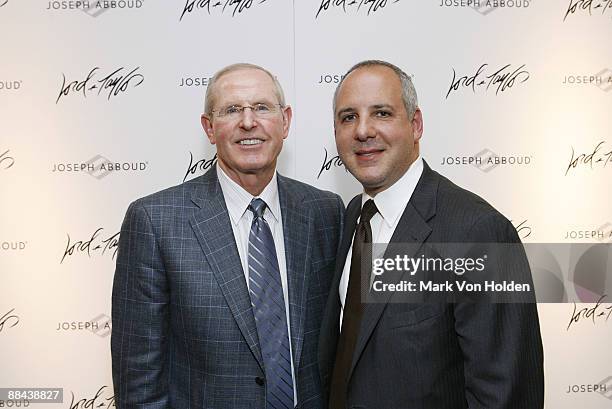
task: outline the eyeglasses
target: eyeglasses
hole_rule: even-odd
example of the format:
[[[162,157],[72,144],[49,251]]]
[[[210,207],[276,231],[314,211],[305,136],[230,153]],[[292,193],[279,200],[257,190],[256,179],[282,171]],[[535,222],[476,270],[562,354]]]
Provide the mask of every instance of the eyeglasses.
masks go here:
[[[259,103],[252,105],[247,105],[243,106],[239,105],[232,105],[216,110],[211,111],[218,117],[223,117],[231,119],[236,119],[240,117],[245,109],[249,108],[253,114],[257,117],[263,118],[268,117],[278,112],[282,106],[281,104],[274,104]]]

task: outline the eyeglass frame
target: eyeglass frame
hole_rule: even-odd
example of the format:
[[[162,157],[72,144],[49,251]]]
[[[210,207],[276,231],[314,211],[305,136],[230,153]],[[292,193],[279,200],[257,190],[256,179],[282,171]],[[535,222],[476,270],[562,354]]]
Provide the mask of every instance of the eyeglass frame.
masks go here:
[[[224,118],[229,117],[231,118],[230,114],[225,114],[219,115],[219,113],[231,107],[233,107],[240,110],[236,114],[240,116],[243,114],[245,109],[247,108],[251,109],[251,111],[256,117],[261,118],[260,114],[259,114],[253,109],[258,105],[264,105],[267,107],[269,106],[265,103],[261,102],[262,103],[256,103],[252,105],[241,105],[233,104],[221,109],[215,109],[211,110],[211,114],[212,114],[217,118]],[[265,113],[274,114],[281,111],[286,105],[281,104],[279,103],[275,103],[270,106],[270,111]],[[278,111],[277,112],[276,107],[279,107]]]

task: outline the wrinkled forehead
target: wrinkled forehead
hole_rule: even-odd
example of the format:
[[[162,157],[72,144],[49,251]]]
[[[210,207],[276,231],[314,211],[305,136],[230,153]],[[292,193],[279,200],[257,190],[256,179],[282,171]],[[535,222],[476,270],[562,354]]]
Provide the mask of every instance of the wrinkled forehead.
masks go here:
[[[265,102],[278,103],[277,99],[274,82],[266,72],[258,69],[245,68],[236,70],[229,72],[218,78],[213,91],[213,100],[215,103],[222,104],[226,102],[235,103],[241,103],[246,102],[250,103],[259,102]]]

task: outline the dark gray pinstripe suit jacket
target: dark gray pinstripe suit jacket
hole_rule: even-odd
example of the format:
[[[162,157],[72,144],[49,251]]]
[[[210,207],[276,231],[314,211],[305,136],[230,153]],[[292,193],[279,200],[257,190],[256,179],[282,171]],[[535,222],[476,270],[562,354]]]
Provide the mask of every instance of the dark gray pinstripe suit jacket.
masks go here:
[[[348,391],[348,407],[366,409],[542,409],[544,396],[543,355],[536,304],[496,304],[474,303],[440,304],[389,303],[366,304],[352,365]],[[457,186],[425,165],[423,173],[391,239],[391,243],[520,243],[515,230],[508,220],[481,198]],[[321,330],[320,364],[327,397],[339,332],[340,303],[338,289],[341,273],[361,209],[361,196],[357,196],[348,205],[342,242],[340,246],[336,271]],[[519,279],[531,280],[528,266]]]
[[[138,200],[130,205],[122,226],[113,289],[111,350],[116,404],[119,409],[136,408],[192,408],[236,409],[265,407],[264,372],[258,338],[244,275],[222,193],[214,167],[203,176]],[[288,282],[291,338],[299,408],[324,408],[317,358],[319,329],[334,269],[336,253],[340,237],[344,207],[339,196],[278,175],[278,186],[284,233]]]

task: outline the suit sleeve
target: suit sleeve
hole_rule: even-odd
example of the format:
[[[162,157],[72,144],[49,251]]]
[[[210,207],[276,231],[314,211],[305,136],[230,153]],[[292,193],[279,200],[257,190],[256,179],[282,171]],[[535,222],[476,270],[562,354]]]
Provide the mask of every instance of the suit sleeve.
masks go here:
[[[117,409],[144,408],[168,408],[168,367],[167,360],[168,336],[168,312],[169,292],[164,266],[149,214],[138,201],[130,205],[122,225],[112,295],[112,326],[111,347],[113,382]]]
[[[544,405],[543,351],[536,303],[460,303],[455,305],[455,325],[464,358],[464,371],[467,402],[470,409],[541,409]],[[470,237],[479,242],[500,243],[521,243],[513,226],[504,218],[497,214],[492,214],[478,221],[472,229]],[[528,264],[520,263],[527,271],[515,271],[517,275],[531,277]]]

